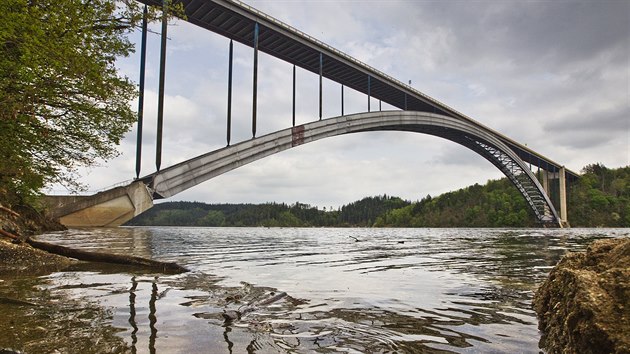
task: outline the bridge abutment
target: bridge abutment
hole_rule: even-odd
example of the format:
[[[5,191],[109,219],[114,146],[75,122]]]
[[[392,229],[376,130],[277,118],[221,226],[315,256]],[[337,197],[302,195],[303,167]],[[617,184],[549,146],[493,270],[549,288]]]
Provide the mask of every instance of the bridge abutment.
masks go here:
[[[141,181],[136,181],[126,186],[119,187],[89,196],[46,196],[45,200],[48,206],[48,216],[58,220],[62,224],[68,227],[113,227],[121,225],[153,206],[153,198],[146,185]]]

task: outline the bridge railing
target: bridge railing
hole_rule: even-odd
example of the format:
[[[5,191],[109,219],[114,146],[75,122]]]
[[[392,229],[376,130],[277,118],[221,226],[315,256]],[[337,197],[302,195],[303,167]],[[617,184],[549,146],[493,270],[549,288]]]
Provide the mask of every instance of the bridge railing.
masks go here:
[[[52,196],[72,195],[75,196],[87,196],[110,190],[119,187],[126,186],[132,183],[135,179],[130,179],[121,181],[108,186],[97,189],[94,189],[82,191],[70,191],[67,189],[43,189],[44,194]]]

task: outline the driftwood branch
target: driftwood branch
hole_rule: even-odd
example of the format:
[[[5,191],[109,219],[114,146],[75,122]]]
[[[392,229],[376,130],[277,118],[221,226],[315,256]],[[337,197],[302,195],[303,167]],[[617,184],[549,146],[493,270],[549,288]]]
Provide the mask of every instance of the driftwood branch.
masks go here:
[[[0,210],[1,210],[15,217],[21,217],[19,216],[21,215],[14,211],[9,208],[5,207],[1,205],[0,206]]]
[[[70,248],[63,246],[27,239],[26,242],[33,247],[52,253],[84,261],[99,262],[147,267],[154,269],[158,269],[164,272],[182,273],[189,270],[175,263],[158,261],[140,257],[119,255],[99,252],[91,252]]]
[[[287,292],[281,292],[262,300],[238,309],[239,310],[224,310],[222,315],[225,319],[225,323],[228,324],[234,321],[239,320],[244,316],[250,312],[253,312],[261,307],[269,305],[287,296]]]
[[[13,234],[2,229],[0,229],[0,235],[1,235],[14,240],[20,240],[19,237]]]
[[[13,298],[0,296],[0,304],[5,304],[23,306],[29,306],[38,307],[41,306],[35,303],[22,300]]]

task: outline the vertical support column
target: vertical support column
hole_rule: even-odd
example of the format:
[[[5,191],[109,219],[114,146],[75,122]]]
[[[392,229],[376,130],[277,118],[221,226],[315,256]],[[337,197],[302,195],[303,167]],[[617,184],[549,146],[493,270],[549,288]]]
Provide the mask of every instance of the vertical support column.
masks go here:
[[[163,3],[162,25],[161,36],[160,66],[159,79],[158,107],[156,147],[156,167],[157,171],[160,171],[161,164],[162,144],[163,122],[164,92],[164,91],[166,56],[167,28],[167,13],[166,9],[167,1],[165,0]]]
[[[558,175],[559,180],[560,210],[560,214],[561,222],[563,226],[568,226],[567,205],[566,182],[565,166],[562,166],[559,170],[559,177]]]
[[[368,101],[368,112],[370,112],[371,111],[370,107],[371,93],[371,77],[368,73],[367,91]]]
[[[382,111],[382,102],[383,101],[379,100],[379,111]]]
[[[548,171],[543,169],[541,172],[542,172],[541,181],[542,186],[547,195],[550,195]]]
[[[228,91],[227,114],[227,145],[230,146],[231,134],[231,126],[232,104],[232,88],[233,66],[233,42],[234,41],[230,40],[229,49],[229,54],[228,77]]]
[[[253,101],[252,124],[252,133],[254,139],[256,135],[256,128],[257,106],[257,86],[258,52],[259,25],[256,21],[254,28],[254,56],[253,79]]]
[[[344,86],[342,83],[341,88],[341,116],[344,116]]]
[[[319,60],[319,110],[319,120],[322,120],[322,91],[323,93],[322,86],[323,66],[323,55],[320,51]]]
[[[292,109],[292,126],[295,127],[296,121],[296,67],[297,66],[293,65],[293,89],[292,94],[293,98]]]
[[[407,95],[405,92],[404,97],[404,109],[406,112],[407,108]]]
[[[552,185],[550,186],[550,190],[551,194],[549,196],[551,200],[554,205],[558,205],[556,204],[556,200],[555,185],[556,185],[555,180],[558,176],[558,174],[555,166],[553,164],[552,166],[552,177],[551,175]]]
[[[143,115],[144,97],[145,75],[146,53],[147,25],[147,16],[148,12],[147,5],[145,5],[143,11],[141,42],[140,63],[139,93],[138,110],[137,142],[136,151],[136,178],[138,178],[141,170],[142,137],[143,125]]]

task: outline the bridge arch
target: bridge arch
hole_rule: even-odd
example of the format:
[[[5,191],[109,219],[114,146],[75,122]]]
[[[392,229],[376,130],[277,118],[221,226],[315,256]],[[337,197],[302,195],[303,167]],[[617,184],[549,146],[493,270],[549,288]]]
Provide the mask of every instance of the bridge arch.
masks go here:
[[[404,131],[422,133],[437,136],[455,142],[472,150],[488,160],[506,175],[524,197],[540,222],[559,224],[560,218],[544,189],[525,162],[497,136],[495,132],[475,122],[433,113],[413,111],[383,111],[334,117],[282,130],[207,153],[161,170],[142,179],[149,187],[155,199],[167,198],[210,179],[249,163],[294,147],[329,137],[352,133],[375,131]]]

